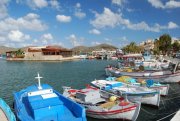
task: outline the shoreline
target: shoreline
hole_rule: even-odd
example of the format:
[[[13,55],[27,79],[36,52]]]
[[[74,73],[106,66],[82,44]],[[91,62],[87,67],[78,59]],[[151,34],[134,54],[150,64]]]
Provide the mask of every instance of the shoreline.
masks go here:
[[[41,62],[45,61],[46,62],[52,62],[50,61],[59,62],[67,61],[71,61],[82,60],[80,58],[68,57],[68,58],[54,59],[30,59],[16,58],[6,58],[6,61],[30,61],[35,62],[36,61]]]

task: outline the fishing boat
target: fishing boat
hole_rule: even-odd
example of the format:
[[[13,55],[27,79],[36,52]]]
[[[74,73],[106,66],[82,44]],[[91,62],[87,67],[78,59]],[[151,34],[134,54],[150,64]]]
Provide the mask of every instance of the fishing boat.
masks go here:
[[[18,119],[22,121],[86,121],[85,109],[80,105],[73,101],[67,98],[56,91],[50,86],[46,84],[42,84],[41,86],[40,79],[43,78],[39,76],[39,73],[37,77],[34,78],[38,79],[38,85],[33,85],[26,88],[18,92],[14,93],[14,108]]]
[[[156,69],[167,68],[169,66],[170,60],[167,60],[162,57],[161,57],[158,59],[152,58],[151,52],[149,51],[145,51],[142,55],[144,60],[140,61],[141,60],[135,60],[134,62],[136,66],[140,66],[141,65],[145,67],[145,68],[152,69]]]
[[[143,87],[146,87],[152,89],[160,91],[160,95],[164,96],[168,95],[169,88],[169,84],[161,84],[158,82],[154,82],[154,80],[150,79],[149,80],[139,79],[135,79],[128,76],[122,76],[118,78],[114,77],[110,77],[106,78],[106,80],[111,81],[111,80],[115,81],[119,81],[127,84]]]
[[[128,100],[133,101],[131,102],[139,101],[143,104],[152,105],[158,107],[159,107],[160,99],[160,95],[159,91],[158,91],[144,87],[134,86],[136,85],[131,85],[124,83],[115,81],[99,80],[95,80],[91,82],[91,84],[106,91],[112,92],[113,93],[117,95],[126,97],[127,95]]]
[[[130,120],[135,121],[137,118],[140,110],[141,104],[138,102],[134,103],[130,102],[126,99],[120,98],[112,94],[91,86],[89,86],[84,89],[79,90],[73,89],[72,89],[69,87],[64,87],[64,91],[63,95],[70,98],[71,99],[82,105],[86,108],[86,112],[87,116],[100,119],[117,119]]]
[[[15,115],[14,114],[11,110],[10,108],[2,98],[0,98],[0,120],[3,121],[16,121]]]
[[[139,70],[135,71],[137,70],[132,71],[134,70],[129,71],[122,69],[115,68],[110,66],[106,67],[105,70],[107,76],[113,76],[117,77],[124,76],[129,76],[133,78],[139,79],[139,78],[147,80],[147,79],[151,79],[158,82],[179,82],[180,80],[180,61],[178,60],[174,63],[170,63],[168,68],[167,69],[163,69],[154,71],[150,70],[146,70],[142,71]]]

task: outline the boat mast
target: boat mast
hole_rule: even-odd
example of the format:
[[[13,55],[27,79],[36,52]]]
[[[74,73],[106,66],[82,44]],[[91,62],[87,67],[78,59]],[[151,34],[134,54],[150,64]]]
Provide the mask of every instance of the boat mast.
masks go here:
[[[38,89],[42,89],[41,84],[40,80],[41,81],[40,79],[44,77],[40,77],[38,72],[38,76],[34,78],[38,79]]]

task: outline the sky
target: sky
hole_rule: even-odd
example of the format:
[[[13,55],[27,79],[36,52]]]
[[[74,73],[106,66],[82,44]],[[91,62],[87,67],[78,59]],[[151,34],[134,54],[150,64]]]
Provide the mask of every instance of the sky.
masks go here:
[[[150,39],[155,39],[166,33],[170,35],[173,38],[180,38],[180,0],[0,0],[0,45],[12,47],[38,46],[55,45],[59,45],[68,48],[72,48],[76,46],[92,46],[104,43],[114,45],[120,48],[128,44],[133,41],[137,43]]]

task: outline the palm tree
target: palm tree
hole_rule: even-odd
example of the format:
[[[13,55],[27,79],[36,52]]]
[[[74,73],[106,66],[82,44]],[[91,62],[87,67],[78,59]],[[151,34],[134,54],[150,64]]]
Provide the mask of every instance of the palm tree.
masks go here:
[[[24,51],[23,51],[20,49],[18,49],[15,53],[16,57],[21,58],[25,57],[24,56]]]

